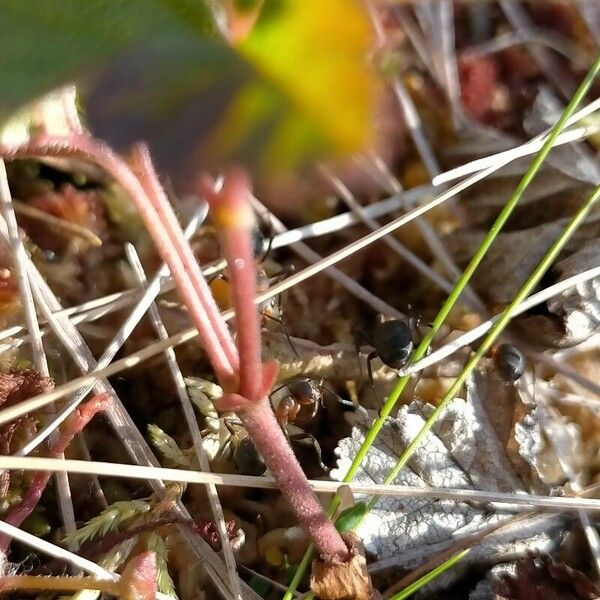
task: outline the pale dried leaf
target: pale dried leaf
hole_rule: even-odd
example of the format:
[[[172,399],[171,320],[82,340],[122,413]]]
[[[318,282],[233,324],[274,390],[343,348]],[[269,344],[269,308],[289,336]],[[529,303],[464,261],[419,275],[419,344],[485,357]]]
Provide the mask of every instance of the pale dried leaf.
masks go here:
[[[350,561],[339,564],[328,564],[317,560],[313,561],[310,586],[314,594],[323,600],[371,600],[373,596],[373,590],[369,576],[363,547],[359,538],[353,534],[346,534],[346,538],[351,544],[353,555]]]
[[[586,456],[579,426],[569,420],[546,402],[546,397],[548,384],[526,374],[518,384],[517,389],[523,405],[529,407],[529,411],[521,421],[515,425],[515,438],[518,442],[520,455],[531,465],[544,483],[549,486],[558,486],[567,482],[578,483],[578,477],[582,472]]]
[[[521,231],[500,233],[472,278],[473,287],[491,304],[509,304],[515,295],[565,227],[567,221],[561,220]],[[460,231],[447,238],[447,247],[460,265],[468,263],[485,235],[485,231]]]
[[[581,181],[595,185],[600,184],[600,166],[597,160],[593,159],[582,143],[575,143],[554,148],[547,161],[563,173]],[[524,119],[524,129],[532,138],[555,124],[564,108],[548,87],[542,87],[535,100],[531,109]]]
[[[493,378],[489,375],[478,374],[468,382],[467,400],[456,398],[435,424],[396,481],[397,484],[424,488],[432,486],[507,492],[533,491],[548,491],[535,471],[536,451],[546,450],[546,444],[531,445],[530,440],[537,438],[523,434],[524,449],[514,435],[521,423],[514,420],[532,413],[531,407],[519,406],[502,408],[503,398],[494,393]],[[424,558],[447,548],[460,539],[504,521],[509,514],[493,507],[446,501],[431,502],[421,499],[383,497],[364,521],[359,532],[367,550],[374,555],[378,566],[413,568],[422,563]],[[389,419],[356,476],[356,480],[369,483],[380,483],[395,464],[400,453],[419,431],[432,411],[432,406],[413,401],[410,405],[401,407],[395,419]],[[557,526],[557,521],[545,516],[538,521],[534,520],[502,532],[480,552],[472,552],[457,573],[470,563],[484,559],[492,562],[506,556],[519,556],[529,549],[549,550],[554,545],[548,529]],[[374,415],[361,410],[353,415],[354,425],[351,436],[342,440],[337,448],[338,466],[331,474],[334,479],[341,480],[363,440]],[[526,432],[542,436],[541,425],[534,412]],[[507,441],[512,435],[513,449],[507,451]],[[532,467],[519,453],[523,451],[532,462]]]
[[[600,329],[600,278],[596,278],[572,287],[566,291],[547,302],[548,315],[537,315],[520,318],[523,327],[535,334],[536,339],[545,344],[552,346],[570,347],[584,341]],[[558,262],[554,268],[554,272],[558,274],[557,281],[561,281],[586,270],[597,266],[600,262],[600,240],[594,239],[585,244],[574,254]]]
[[[458,532],[475,531],[488,521],[485,511],[468,505],[449,502],[431,502],[418,499],[382,498],[376,508],[366,517],[361,533],[366,549],[380,559],[396,556],[401,563],[410,549],[417,550],[423,555],[425,546],[447,541]],[[506,487],[504,482],[494,481],[485,451],[473,456],[468,449],[486,447],[485,435],[477,440],[477,432],[482,431],[473,413],[472,405],[457,398],[414,455],[407,468],[400,473],[397,483],[418,487],[443,486],[469,489],[475,487],[472,478],[481,478],[494,488]],[[396,419],[390,420],[384,428],[356,477],[358,481],[380,482],[394,465],[399,455],[422,427],[431,408],[417,401],[401,408]],[[341,480],[364,437],[367,424],[362,413],[357,413],[357,426],[353,428],[352,437],[342,440],[338,448],[338,468],[331,473],[333,478]],[[464,425],[455,432],[453,441],[453,424],[460,422]],[[446,445],[449,439],[456,452],[455,457]],[[469,466],[469,474],[461,467],[460,461]],[[485,462],[479,463],[479,455]]]

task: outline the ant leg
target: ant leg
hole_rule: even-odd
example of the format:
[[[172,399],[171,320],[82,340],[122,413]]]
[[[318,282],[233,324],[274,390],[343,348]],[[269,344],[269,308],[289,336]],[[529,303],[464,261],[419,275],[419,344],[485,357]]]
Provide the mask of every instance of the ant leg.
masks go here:
[[[295,347],[292,342],[291,337],[283,321],[278,318],[268,314],[263,314],[264,317],[273,321],[279,324],[285,336],[287,341],[291,348],[294,354],[297,358],[301,358],[300,357]]]
[[[331,470],[323,462],[322,457],[322,453],[321,448],[318,442],[315,437],[311,433],[303,432],[287,437],[291,441],[289,442],[305,440],[309,440],[315,451],[316,452],[319,466],[324,471],[328,472]]]
[[[292,263],[281,268],[280,270],[269,277],[270,285],[274,285],[274,284],[278,283],[287,277],[295,272],[295,267]]]
[[[325,382],[322,378],[319,383],[320,388],[322,393],[320,401],[321,402],[321,406],[325,407],[323,396],[325,391],[331,396],[342,406],[352,409],[356,409],[356,407],[352,401],[343,398],[336,392],[332,388],[325,384]]]
[[[378,357],[378,353],[376,351],[372,351],[367,357],[367,367],[368,377],[372,387],[374,388],[374,382],[372,366],[372,361],[376,358]]]
[[[365,343],[368,345],[372,345],[372,341],[368,335],[361,328],[357,327],[354,331],[354,344],[357,355],[357,358],[359,366],[359,373],[361,380],[363,371],[362,368],[362,363],[360,358],[361,354],[361,342]]]

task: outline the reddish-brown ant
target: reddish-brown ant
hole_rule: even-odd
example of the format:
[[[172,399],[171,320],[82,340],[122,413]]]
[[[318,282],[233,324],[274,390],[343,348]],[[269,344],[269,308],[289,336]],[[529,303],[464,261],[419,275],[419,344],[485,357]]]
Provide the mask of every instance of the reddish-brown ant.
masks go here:
[[[353,403],[340,397],[332,390],[327,388],[323,379],[314,379],[307,377],[300,377],[275,389],[271,395],[271,400],[277,420],[281,427],[292,444],[305,439],[313,447],[317,455],[321,468],[327,472],[328,468],[323,464],[320,445],[313,435],[299,428],[305,426],[315,418],[320,408],[324,406],[324,395],[327,391],[341,406],[354,409]],[[277,392],[285,389],[284,395]]]

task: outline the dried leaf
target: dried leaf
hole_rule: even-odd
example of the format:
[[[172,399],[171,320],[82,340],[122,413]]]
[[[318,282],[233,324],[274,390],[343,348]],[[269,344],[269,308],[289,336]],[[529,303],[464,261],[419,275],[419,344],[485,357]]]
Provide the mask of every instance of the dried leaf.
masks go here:
[[[586,340],[600,328],[600,278],[595,278],[573,287],[547,302],[546,306],[550,314],[542,315],[524,316],[519,319],[524,329],[533,334],[540,343],[554,347],[567,347],[576,345]],[[554,272],[558,274],[557,281],[561,281],[598,265],[600,261],[600,240],[595,239],[584,245],[574,254],[558,262],[554,268]]]
[[[567,224],[564,220],[515,232],[500,233],[472,278],[473,287],[491,304],[508,304]],[[466,264],[485,235],[484,231],[460,231],[448,237],[448,248],[459,264]]]
[[[583,574],[563,563],[555,562],[550,556],[528,556],[518,561],[514,567],[514,576],[506,575],[499,580],[493,583],[494,600],[593,600],[598,598],[600,594],[600,588]]]
[[[532,410],[512,397],[510,406],[509,398],[496,393],[495,382],[501,391],[511,387],[494,381],[492,377],[477,374],[467,385],[467,401],[458,397],[447,409],[428,434],[396,481],[400,484],[425,488],[432,486],[509,492],[526,491],[549,491],[528,461],[535,463],[536,452],[547,451],[547,444],[523,448],[515,437],[515,430]],[[406,498],[384,498],[365,519],[359,532],[367,550],[375,555],[380,567],[389,566],[413,568],[422,563],[424,557],[447,548],[460,539],[506,520],[508,514],[492,508],[464,503]],[[415,436],[433,410],[432,406],[413,401],[410,405],[401,407],[395,419],[389,419],[356,477],[358,481],[371,483],[380,482],[396,462],[398,455]],[[505,555],[518,556],[532,547],[546,550],[554,546],[547,529],[558,524],[545,518],[506,532],[494,542],[465,558],[458,572],[470,563],[484,558],[490,563]],[[365,412],[355,413],[356,422],[350,438],[343,439],[337,448],[338,466],[330,475],[339,481],[347,470],[365,436],[372,415]],[[542,436],[541,423],[533,415],[530,430]]]
[[[583,143],[575,143],[554,148],[547,161],[558,170],[575,179],[597,186],[600,182],[600,167]],[[560,103],[548,87],[542,87],[535,100],[531,109],[524,119],[524,129],[532,137],[553,126],[559,117],[563,109]]]
[[[500,233],[472,280],[475,288],[491,305],[504,305],[509,303],[545,253],[565,227],[567,220],[562,218],[555,221],[527,229]],[[597,330],[600,300],[597,281],[574,287],[547,305],[552,314],[544,319],[527,317],[519,321],[526,323],[529,318],[530,325],[527,329],[528,337],[539,337],[541,342],[562,346],[584,341]],[[597,216],[591,218],[580,231],[568,244],[562,259],[554,268],[561,280],[598,264],[599,245],[596,240],[600,234],[600,220]],[[466,264],[483,238],[484,231],[459,231],[447,238],[449,249],[459,264]]]
[[[323,600],[369,600],[374,596],[368,572],[362,544],[357,536],[353,534],[345,534],[345,539],[351,543],[353,555],[349,562],[338,564],[326,564],[319,560],[313,561],[310,584],[311,589],[314,594]]]

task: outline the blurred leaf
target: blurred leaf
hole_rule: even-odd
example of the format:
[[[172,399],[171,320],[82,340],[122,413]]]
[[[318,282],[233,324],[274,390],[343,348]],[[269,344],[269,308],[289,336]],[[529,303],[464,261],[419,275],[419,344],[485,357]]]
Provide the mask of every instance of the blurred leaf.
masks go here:
[[[142,138],[149,141],[160,165],[173,173],[218,159],[241,159],[270,169],[293,166],[320,152],[352,153],[368,143],[376,79],[366,65],[371,33],[367,16],[354,0],[267,0],[258,21],[249,36],[232,49],[215,32],[210,13],[200,0],[115,0],[109,3],[99,0],[41,0],[33,5],[17,0],[5,0],[0,23],[0,68],[4,83],[0,98],[0,115],[71,79],[78,83],[93,131],[120,148]]]
[[[366,57],[371,45],[371,31],[368,19],[358,3],[346,0],[279,0],[267,4],[261,17],[249,36],[237,49],[262,77],[241,91],[230,109],[231,121],[225,120],[228,124],[244,120],[252,125],[252,133],[263,125],[267,137],[263,159],[271,165],[286,167],[296,162],[301,154],[316,149],[321,140],[327,140],[333,148],[346,152],[358,150],[369,141],[369,125],[373,108],[373,97],[377,84],[374,74],[367,67]],[[227,141],[234,145],[246,132],[241,127],[233,132],[230,126],[227,131],[235,137]]]
[[[211,29],[210,15],[203,3],[195,0],[113,0],[109,2],[101,0],[40,0],[33,4],[16,0],[3,0],[0,24],[0,70],[3,80],[0,104],[2,111],[13,109],[74,77],[88,76],[85,70],[101,64],[105,60],[116,57],[127,47],[145,40],[160,38],[166,40],[184,34],[190,35],[199,29],[208,33]]]

